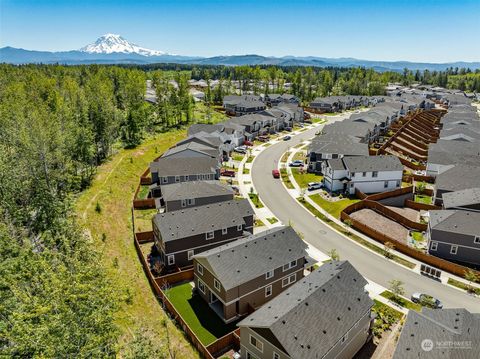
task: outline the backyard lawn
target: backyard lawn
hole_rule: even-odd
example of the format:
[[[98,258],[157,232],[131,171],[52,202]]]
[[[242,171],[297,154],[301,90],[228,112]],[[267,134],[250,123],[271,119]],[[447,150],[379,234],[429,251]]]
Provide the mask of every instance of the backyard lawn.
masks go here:
[[[236,321],[227,325],[219,318],[202,298],[198,295],[192,297],[192,286],[189,282],[169,288],[166,292],[168,298],[174,306],[177,311],[203,344],[207,346],[219,338],[236,329]]]
[[[432,198],[431,196],[421,195],[415,195],[415,202],[427,204],[431,204],[432,202]]]
[[[152,219],[158,211],[155,209],[136,209],[138,210],[134,210],[135,226],[136,233],[137,232],[153,231],[152,230]]]
[[[424,241],[424,237],[422,232],[414,231],[411,234],[412,237],[415,241],[422,242]]]
[[[137,196],[138,199],[146,199],[148,197],[149,191],[149,186],[147,185],[141,185],[138,193]]]
[[[302,188],[306,188],[310,182],[321,182],[323,178],[323,176],[314,174],[312,173],[308,173],[305,171],[301,173],[298,168],[292,168],[292,174],[294,178],[298,185]]]
[[[330,214],[336,218],[340,218],[340,214],[342,210],[351,204],[361,201],[358,199],[350,199],[346,198],[336,201],[329,201],[323,198],[319,193],[310,197],[317,204]]]

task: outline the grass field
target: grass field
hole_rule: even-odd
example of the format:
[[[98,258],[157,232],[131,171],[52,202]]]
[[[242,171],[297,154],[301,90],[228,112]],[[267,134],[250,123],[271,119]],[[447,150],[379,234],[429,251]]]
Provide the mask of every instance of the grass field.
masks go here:
[[[227,325],[219,318],[202,298],[198,295],[192,297],[192,287],[190,283],[185,283],[172,287],[166,291],[166,295],[179,313],[188,325],[195,333],[199,340],[205,345],[209,345],[217,339],[236,329],[236,322]]]
[[[161,342],[165,342],[165,331],[163,324],[166,319],[169,326],[172,345],[177,350],[177,358],[195,358],[199,355],[194,351],[181,332],[168,319],[153,294],[142,268],[133,244],[132,235],[131,208],[133,196],[139,181],[139,177],[151,161],[186,135],[185,130],[178,130],[158,135],[146,141],[135,149],[121,150],[107,162],[98,168],[96,176],[90,188],[80,194],[76,202],[76,209],[78,220],[86,229],[103,254],[102,258],[106,265],[110,279],[130,298],[124,302],[116,316],[116,320],[121,333],[121,344],[131,339],[134,332],[140,328],[147,329],[153,331]],[[97,201],[102,209],[101,213],[94,211]],[[104,233],[106,241],[101,241]]]
[[[412,237],[415,241],[422,242],[424,241],[424,237],[422,232],[414,231],[412,233]]]
[[[321,195],[317,194],[310,197],[313,201],[321,207],[327,212],[336,218],[340,218],[340,214],[342,210],[351,204],[361,201],[357,199],[349,199],[347,198],[336,201],[329,201],[324,199]]]
[[[148,197],[149,191],[149,186],[147,185],[144,185],[140,186],[140,189],[137,196],[138,199],[146,199]]]
[[[244,157],[244,155],[240,154],[234,154],[232,157],[233,160],[236,161],[242,161]]]
[[[427,204],[431,204],[432,202],[432,198],[431,196],[421,195],[415,195],[415,202]]]
[[[380,294],[381,296],[410,310],[421,311],[422,306],[420,304],[414,303],[411,301],[402,297],[396,298],[395,297],[393,293],[387,290]]]
[[[229,119],[228,118],[228,116],[223,113],[220,112],[213,109],[213,106],[210,110],[203,102],[196,102],[195,105],[193,118],[199,118],[204,119],[203,121],[199,121],[199,123],[215,123]],[[210,121],[208,120],[210,117]]]
[[[294,178],[297,183],[301,188],[305,188],[308,187],[308,183],[313,182],[321,182],[323,178],[323,176],[305,172],[301,173],[298,168],[292,168],[292,174]]]

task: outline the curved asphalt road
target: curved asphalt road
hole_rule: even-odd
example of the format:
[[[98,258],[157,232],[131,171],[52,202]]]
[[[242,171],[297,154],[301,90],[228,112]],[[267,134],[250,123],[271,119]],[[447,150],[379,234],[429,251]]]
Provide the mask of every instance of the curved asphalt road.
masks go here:
[[[408,297],[415,292],[427,293],[441,300],[445,307],[456,308],[465,308],[472,312],[480,312],[480,300],[460,291],[413,272],[382,257],[374,254],[357,244],[340,235],[311,215],[306,209],[290,196],[280,180],[274,179],[271,174],[272,169],[276,167],[281,156],[288,148],[313,137],[318,127],[304,132],[292,137],[290,141],[280,142],[270,146],[255,158],[251,172],[252,180],[259,195],[266,206],[284,223],[292,222],[294,227],[302,233],[308,243],[325,253],[333,248],[337,249],[341,259],[349,260],[363,276],[370,280],[388,288],[388,282],[394,278],[402,281]]]

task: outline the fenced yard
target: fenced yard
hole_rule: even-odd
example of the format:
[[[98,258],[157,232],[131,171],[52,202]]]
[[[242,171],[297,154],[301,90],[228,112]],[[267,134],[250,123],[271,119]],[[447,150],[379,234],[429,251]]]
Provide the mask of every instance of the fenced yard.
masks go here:
[[[352,204],[361,201],[358,199],[350,199],[346,198],[335,200],[330,201],[324,198],[319,194],[317,194],[309,197],[317,204],[330,214],[336,218],[340,218],[340,214],[342,210]]]
[[[188,282],[171,287],[164,292],[167,297],[186,323],[196,335],[203,345],[207,346],[220,338],[236,329],[236,323],[225,324],[213,311],[205,301],[198,295],[192,297],[192,283]]]

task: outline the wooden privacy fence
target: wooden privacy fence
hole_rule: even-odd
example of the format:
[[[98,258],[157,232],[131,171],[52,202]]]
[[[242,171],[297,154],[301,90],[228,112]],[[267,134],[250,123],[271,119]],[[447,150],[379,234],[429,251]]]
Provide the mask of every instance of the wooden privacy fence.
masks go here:
[[[389,242],[393,244],[396,250],[417,260],[432,266],[456,275],[462,277],[471,269],[425,253],[419,251],[405,244],[394,239],[383,233],[379,232],[372,228],[352,218],[346,212],[342,211],[341,214],[341,220],[344,221],[349,220],[352,226],[352,227],[383,244]],[[475,271],[480,277],[480,272]]]
[[[153,242],[154,238],[153,231],[147,231],[145,232],[139,232],[135,233],[135,239],[141,244],[151,242]]]
[[[419,175],[414,173],[412,174],[411,174],[414,180],[419,181],[430,183],[434,183],[435,182],[435,178],[431,176],[421,175]],[[427,167],[423,168],[426,169],[426,168]]]
[[[153,198],[148,198],[144,199],[134,199],[133,202],[133,207],[136,209],[155,209],[155,199]]]
[[[442,209],[442,207],[430,204],[421,203],[410,200],[407,199],[405,202],[405,207],[411,208],[417,210],[438,210]]]
[[[226,352],[232,347],[239,349],[239,340],[231,332],[224,337],[218,339],[207,347],[203,344],[177,311],[161,287],[165,282],[171,285],[180,281],[189,280],[193,279],[193,268],[182,271],[161,277],[155,278],[149,268],[149,266],[140,248],[140,240],[147,241],[150,232],[142,232],[134,234],[134,243],[137,254],[142,264],[143,269],[146,275],[152,289],[161,303],[163,308],[184,332],[186,337],[197,350],[203,358],[210,359],[215,359],[214,354]],[[153,237],[153,231],[151,235]]]
[[[404,195],[404,194],[413,193],[413,188],[414,187],[410,186],[409,187],[405,187],[396,189],[394,190],[383,192],[378,193],[366,196],[366,199],[372,201],[376,201],[388,198]]]

